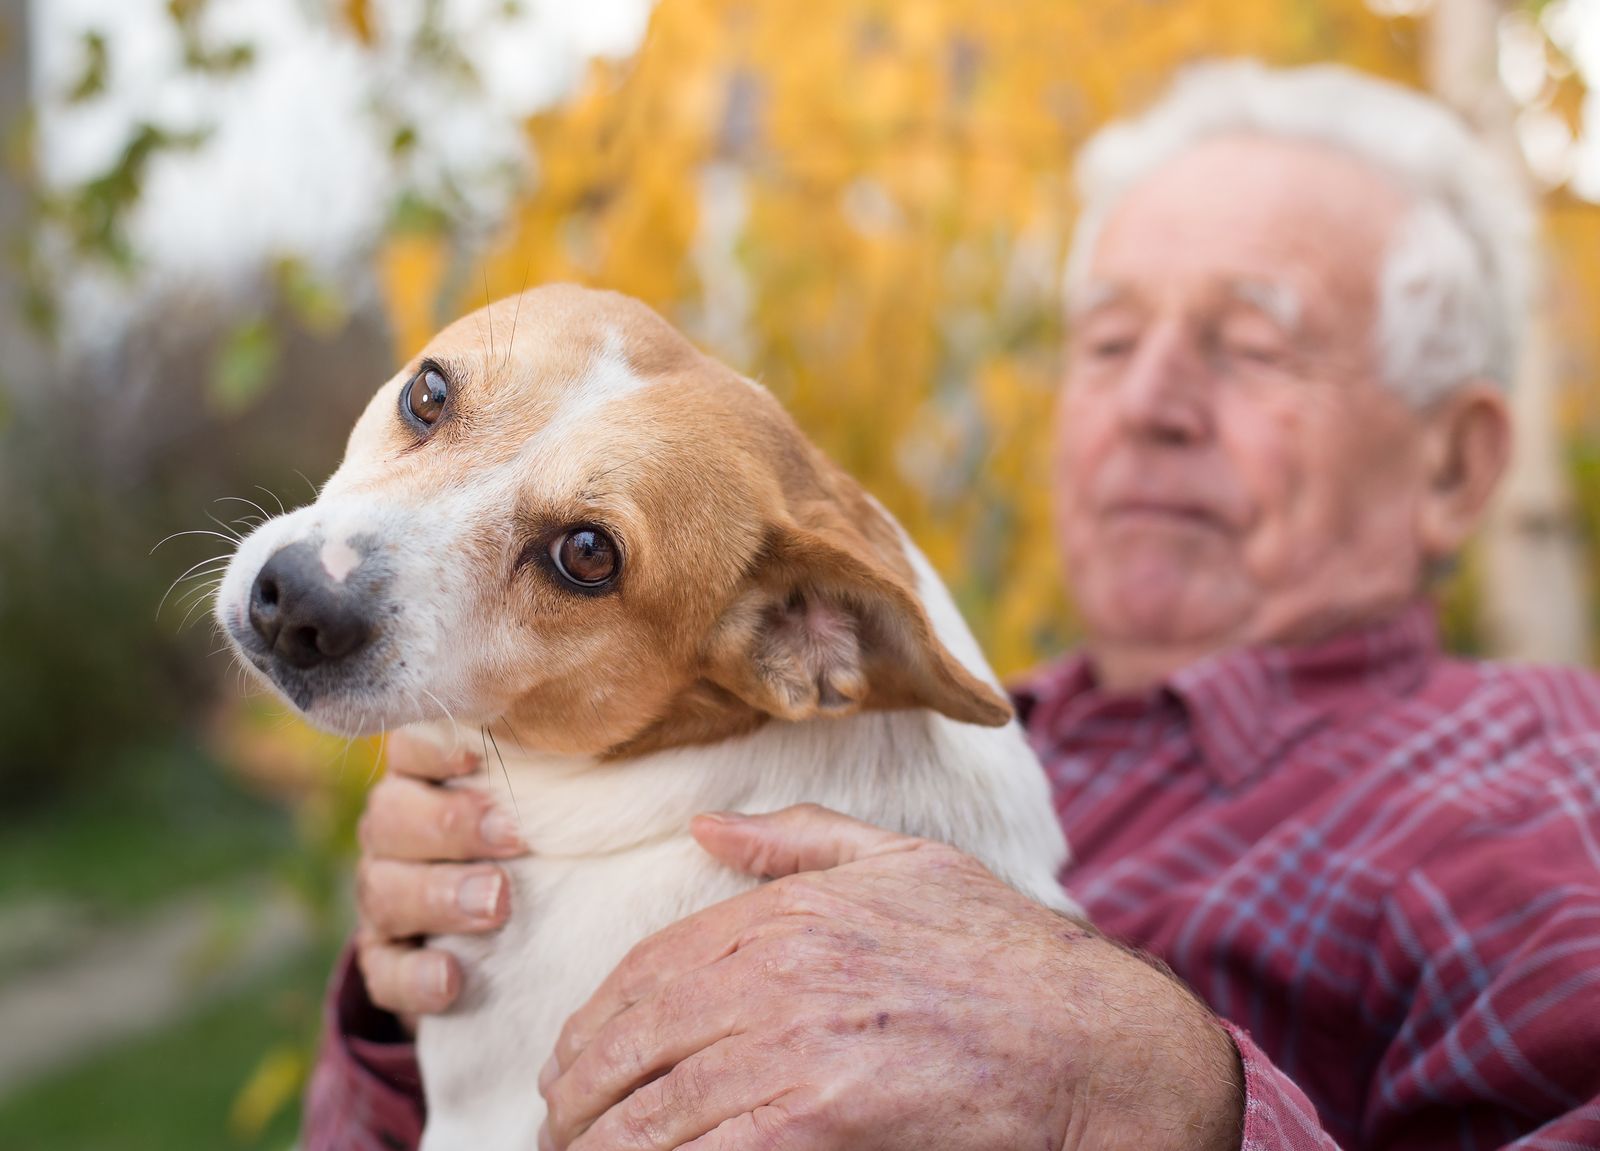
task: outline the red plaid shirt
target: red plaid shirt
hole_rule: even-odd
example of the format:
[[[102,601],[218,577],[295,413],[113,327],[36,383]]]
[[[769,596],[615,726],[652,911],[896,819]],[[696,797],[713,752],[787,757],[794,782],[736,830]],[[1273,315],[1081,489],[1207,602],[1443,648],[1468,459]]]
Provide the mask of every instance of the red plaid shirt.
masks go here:
[[[1056,808],[1076,854],[1064,880],[1104,931],[1161,957],[1226,1020],[1244,1058],[1247,1148],[1600,1148],[1600,681],[1587,673],[1450,661],[1439,655],[1429,609],[1419,606],[1390,621],[1312,647],[1235,650],[1188,667],[1146,696],[1103,694],[1080,657],[1041,672],[1017,693],[1020,712],[1053,783]],[[347,965],[330,996],[330,1033],[308,1097],[305,1151],[413,1147],[423,1111],[409,1047],[357,1039],[384,1025]]]

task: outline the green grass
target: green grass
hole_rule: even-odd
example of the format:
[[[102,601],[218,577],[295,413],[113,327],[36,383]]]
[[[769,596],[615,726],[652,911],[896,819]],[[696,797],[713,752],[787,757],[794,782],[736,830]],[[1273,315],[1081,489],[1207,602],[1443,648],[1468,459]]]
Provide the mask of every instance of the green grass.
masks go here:
[[[281,1151],[292,1144],[299,1120],[298,1094],[256,1139],[241,1139],[229,1131],[228,1111],[264,1054],[281,1042],[308,1043],[317,1019],[317,1006],[332,960],[331,954],[320,952],[166,1030],[108,1051],[0,1102],[0,1147],[10,1151]]]
[[[266,1056],[309,1052],[319,1023],[319,1005],[340,927],[323,913],[345,876],[344,839],[325,843],[315,824],[246,792],[197,749],[181,746],[120,753],[90,788],[81,788],[23,812],[0,813],[0,915],[26,905],[60,903],[98,925],[136,920],[176,897],[223,888],[248,876],[271,875],[287,880],[316,905],[321,943],[310,954],[238,993],[211,1003],[155,1033],[115,1045],[0,1100],[0,1151],[282,1151],[291,1146],[299,1121],[295,1065],[278,1063],[281,1106],[264,1130],[245,1136],[229,1126],[229,1112]],[[71,951],[77,937],[70,931],[0,961],[23,970],[38,968]]]
[[[286,811],[245,793],[218,768],[198,752],[177,748],[129,753],[108,767],[98,784],[20,817],[0,818],[0,906],[42,899],[61,899],[114,915],[137,914],[179,893],[274,865],[295,850],[292,823]]]

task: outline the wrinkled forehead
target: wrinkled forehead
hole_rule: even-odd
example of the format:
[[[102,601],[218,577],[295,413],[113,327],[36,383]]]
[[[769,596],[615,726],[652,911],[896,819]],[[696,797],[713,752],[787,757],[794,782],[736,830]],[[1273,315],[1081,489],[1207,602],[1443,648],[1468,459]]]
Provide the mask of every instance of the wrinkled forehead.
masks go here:
[[[1303,310],[1315,311],[1321,302],[1358,311],[1371,306],[1391,238],[1413,202],[1408,192],[1372,164],[1328,145],[1249,135],[1210,138],[1185,149],[1134,184],[1107,217],[1077,290],[1080,311],[1090,293],[1117,290],[1145,295],[1213,292],[1221,285],[1267,286],[1276,293],[1294,292]]]

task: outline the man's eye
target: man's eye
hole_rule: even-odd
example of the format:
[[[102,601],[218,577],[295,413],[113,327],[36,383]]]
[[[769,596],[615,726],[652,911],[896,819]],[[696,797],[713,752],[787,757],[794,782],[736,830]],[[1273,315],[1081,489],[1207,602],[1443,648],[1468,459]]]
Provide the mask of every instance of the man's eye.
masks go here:
[[[1097,360],[1111,360],[1123,358],[1131,354],[1136,346],[1136,341],[1131,337],[1116,337],[1089,341],[1088,350],[1091,357]]]
[[[1227,345],[1224,350],[1226,355],[1236,362],[1259,367],[1279,367],[1287,360],[1283,349],[1273,346],[1243,343]]]

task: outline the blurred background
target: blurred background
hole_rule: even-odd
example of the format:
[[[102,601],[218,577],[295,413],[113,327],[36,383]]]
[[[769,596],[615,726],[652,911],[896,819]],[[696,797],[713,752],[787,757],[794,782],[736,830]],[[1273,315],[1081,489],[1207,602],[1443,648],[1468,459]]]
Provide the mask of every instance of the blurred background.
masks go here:
[[[1525,175],[1544,208],[1544,276],[1536,337],[1518,393],[1519,465],[1493,523],[1442,593],[1450,643],[1464,652],[1585,662],[1600,621],[1600,0],[1153,0],[1075,4],[1052,0],[772,0],[0,0],[0,693],[0,1146],[12,1151],[291,1147],[327,969],[346,929],[353,820],[381,749],[318,736],[248,690],[214,636],[207,609],[218,565],[260,516],[310,500],[372,390],[444,320],[526,284],[571,279],[637,294],[786,402],[812,436],[894,509],[947,577],[1002,673],[1069,647],[1075,632],[1049,538],[1044,431],[1060,360],[1059,271],[1074,212],[1070,157],[1097,124],[1145,103],[1187,60],[1248,54],[1283,64],[1334,59],[1440,93]]]

